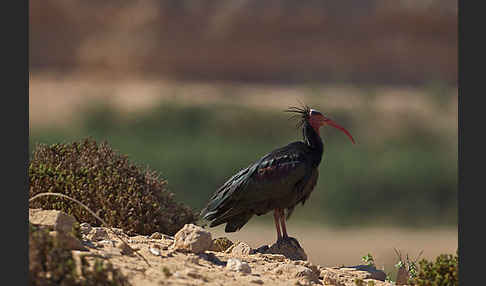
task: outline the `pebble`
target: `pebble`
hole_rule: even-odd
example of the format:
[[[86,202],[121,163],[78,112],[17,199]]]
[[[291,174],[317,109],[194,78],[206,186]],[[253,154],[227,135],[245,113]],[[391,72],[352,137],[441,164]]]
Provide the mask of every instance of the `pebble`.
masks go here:
[[[92,228],[90,224],[85,222],[86,223],[81,223],[80,226],[80,233],[84,235],[88,234],[91,230]]]
[[[230,258],[227,262],[226,269],[233,271],[247,273],[251,273],[251,269],[248,263],[240,261],[240,260],[234,258]]]
[[[154,247],[150,246],[149,248],[149,252],[154,255],[156,256],[160,256],[160,250]]]

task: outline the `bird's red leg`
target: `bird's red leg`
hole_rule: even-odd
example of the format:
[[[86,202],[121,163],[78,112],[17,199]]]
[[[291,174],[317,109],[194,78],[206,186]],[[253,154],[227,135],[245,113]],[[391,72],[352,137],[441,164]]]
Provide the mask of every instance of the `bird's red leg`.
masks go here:
[[[284,209],[280,209],[279,211],[280,217],[280,222],[283,234],[283,238],[285,239],[289,237],[288,236],[286,229],[285,218],[285,214]]]
[[[280,218],[280,214],[279,209],[275,209],[274,212],[274,216],[275,224],[277,231],[277,241],[280,241],[282,237],[279,222]]]

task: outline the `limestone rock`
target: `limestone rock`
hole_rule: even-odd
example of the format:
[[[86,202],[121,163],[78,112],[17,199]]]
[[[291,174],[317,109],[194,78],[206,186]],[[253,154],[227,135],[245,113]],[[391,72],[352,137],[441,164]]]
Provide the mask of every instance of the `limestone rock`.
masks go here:
[[[230,258],[227,262],[226,269],[233,271],[247,273],[251,273],[251,269],[248,263],[240,261],[240,260],[234,258]]]
[[[45,226],[52,230],[67,233],[72,232],[73,226],[76,222],[75,218],[60,211],[56,210],[29,209],[29,220],[32,224],[36,225]]]
[[[255,278],[255,279],[250,280],[250,283],[253,283],[261,285],[264,284],[264,281],[260,279]]]
[[[282,264],[273,270],[274,273],[278,275],[284,275],[288,277],[289,278],[303,278],[311,281],[318,282],[319,278],[319,273],[307,267],[301,265],[289,264]]]
[[[376,268],[374,265],[358,265],[357,266],[353,266],[349,267],[357,270],[364,271],[365,271],[369,273],[370,274],[370,278],[382,281],[385,281],[386,277],[386,273],[384,271],[377,269]]]
[[[149,248],[148,249],[151,254],[155,256],[159,256],[161,255],[160,248],[158,248],[154,246],[149,246]]]
[[[153,239],[160,239],[164,238],[164,235],[158,232],[155,232],[148,238]]]
[[[255,252],[255,250],[253,249],[247,244],[243,242],[238,242],[234,244],[229,248],[225,251],[228,253],[230,253],[238,255],[247,255],[254,254]]]
[[[198,226],[191,224],[187,224],[175,234],[174,239],[173,249],[177,250],[181,250],[188,251],[194,253],[202,253],[207,250],[210,250],[213,242],[211,237],[211,233]]]
[[[362,270],[358,270],[353,267],[335,267],[329,268],[323,267],[325,268],[321,268],[321,275],[323,283],[331,285],[342,286],[356,285],[356,281],[363,281],[366,286],[369,280],[376,286],[392,285],[391,283],[378,280],[372,278],[372,274],[370,272]]]

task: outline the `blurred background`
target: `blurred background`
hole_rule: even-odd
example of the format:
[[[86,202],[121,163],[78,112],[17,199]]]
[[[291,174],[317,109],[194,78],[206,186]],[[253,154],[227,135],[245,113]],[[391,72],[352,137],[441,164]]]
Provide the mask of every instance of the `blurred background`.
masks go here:
[[[90,136],[99,141],[104,140],[133,161],[159,172],[179,200],[200,211],[211,194],[234,173],[274,149],[301,138],[301,132],[283,111],[289,106],[304,103],[322,112],[349,130],[358,143],[353,146],[346,136],[335,129],[322,129],[325,147],[318,185],[305,206],[298,206],[288,224],[289,233],[300,240],[312,262],[330,266],[360,264],[362,256],[371,253],[377,264],[391,273],[397,260],[393,247],[414,257],[422,250],[424,258],[433,258],[440,253],[455,253],[457,246],[457,163],[458,159],[457,25],[457,0],[416,0],[398,1],[373,0],[311,1],[271,0],[197,1],[185,0],[103,1],[30,1],[29,109],[30,151],[38,143],[68,142]],[[247,241],[254,247],[274,242],[275,234],[271,215],[253,218],[239,233],[224,234],[223,227],[215,228],[215,234]]]

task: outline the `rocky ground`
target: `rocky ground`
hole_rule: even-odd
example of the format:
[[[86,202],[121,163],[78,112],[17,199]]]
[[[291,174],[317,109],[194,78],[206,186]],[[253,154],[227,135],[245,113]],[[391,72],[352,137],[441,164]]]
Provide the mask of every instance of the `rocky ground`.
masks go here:
[[[394,285],[385,281],[385,273],[373,266],[363,265],[344,267],[324,267],[310,263],[305,252],[296,240],[292,239],[269,246],[264,246],[254,249],[244,242],[232,242],[225,238],[213,238],[209,231],[194,225],[187,225],[174,236],[157,233],[147,236],[127,236],[121,229],[98,227],[93,227],[85,223],[80,224],[81,239],[62,235],[72,228],[75,219],[58,211],[34,209],[29,209],[29,219],[32,224],[47,226],[54,230],[50,234],[69,239],[75,261],[82,255],[89,261],[100,257],[109,261],[127,277],[132,285],[303,285],[334,285],[338,286],[359,285]]]

